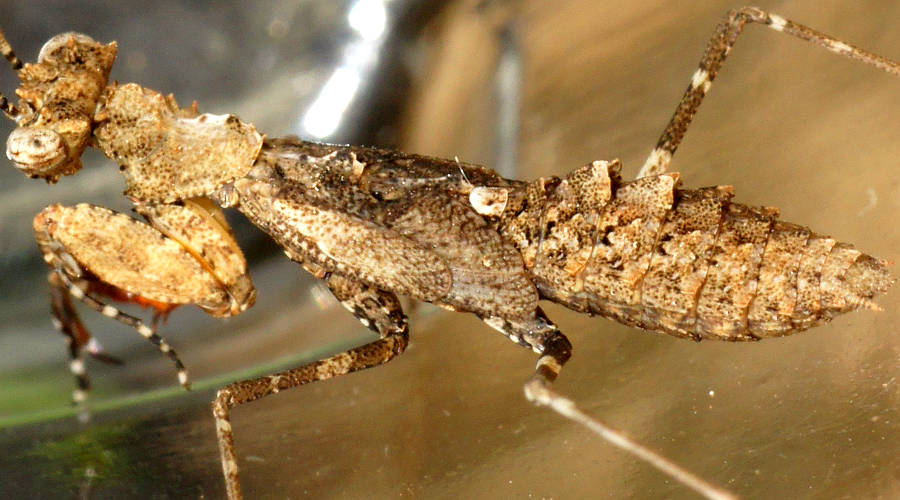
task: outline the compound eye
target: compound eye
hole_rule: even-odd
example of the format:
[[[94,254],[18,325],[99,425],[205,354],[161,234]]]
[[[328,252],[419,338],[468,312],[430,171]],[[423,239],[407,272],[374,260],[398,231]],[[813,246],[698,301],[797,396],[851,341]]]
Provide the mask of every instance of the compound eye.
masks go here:
[[[46,42],[41,49],[38,56],[38,62],[41,63],[51,60],[55,60],[58,49],[68,44],[70,39],[74,38],[76,43],[87,46],[92,45],[97,45],[96,41],[87,35],[75,32],[68,32],[55,36]]]
[[[55,131],[44,128],[23,127],[15,129],[8,137],[7,146],[7,157],[14,163],[17,168],[27,175],[34,176],[44,176],[67,158],[67,146],[62,137]]]

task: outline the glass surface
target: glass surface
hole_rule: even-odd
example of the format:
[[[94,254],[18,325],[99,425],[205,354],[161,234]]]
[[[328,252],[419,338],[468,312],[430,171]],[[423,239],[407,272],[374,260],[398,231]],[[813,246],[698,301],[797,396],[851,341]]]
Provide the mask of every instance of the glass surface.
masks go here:
[[[11,497],[222,497],[224,492],[209,405],[216,386],[249,374],[286,368],[370,339],[369,333],[260,233],[234,217],[260,296],[254,309],[225,322],[192,309],[176,310],[160,331],[177,347],[197,384],[190,394],[177,387],[171,364],[133,331],[84,310],[83,318],[108,351],[127,362],[120,368],[90,362],[92,422],[80,425],[67,405],[72,385],[62,339],[49,325],[45,271],[31,236],[31,219],[45,204],[88,201],[128,212],[116,166],[94,154],[80,174],[51,186],[25,179],[10,166],[0,169],[0,343],[0,489]],[[409,307],[412,345],[404,355],[384,367],[282,393],[234,410],[233,421],[245,494],[251,498],[397,498],[694,498],[686,489],[547,410],[532,408],[522,397],[521,384],[533,370],[534,355],[511,344],[473,317],[418,304]],[[696,343],[638,331],[547,304],[545,310],[571,339],[576,351],[556,386],[586,410],[699,475],[746,498],[900,496],[900,362],[900,304],[896,288],[877,300],[884,312],[855,312],[807,333],[750,344]],[[502,26],[513,26],[516,36],[510,52],[522,62],[517,177],[560,175],[591,160],[621,158],[627,175],[635,175],[688,83],[713,28],[733,1],[686,4],[576,0],[568,2],[450,2],[441,10],[394,2],[398,10],[370,80],[333,140],[395,146],[408,151],[494,165],[498,155],[496,78]],[[900,185],[897,181],[900,80],[756,25],[746,27],[672,164],[686,187],[733,184],[738,202],[780,207],[783,219],[809,226],[889,261],[900,262]],[[202,111],[236,113],[272,137],[302,132],[296,125],[345,56],[342,50],[355,35],[345,19],[352,2],[219,3],[209,8],[190,2],[3,2],[0,27],[23,60],[33,60],[43,40],[70,29],[120,43],[113,78],[173,93],[184,107],[196,98]],[[898,60],[897,1],[763,2],[762,7]],[[9,72],[0,70],[0,90],[9,95],[15,82]]]

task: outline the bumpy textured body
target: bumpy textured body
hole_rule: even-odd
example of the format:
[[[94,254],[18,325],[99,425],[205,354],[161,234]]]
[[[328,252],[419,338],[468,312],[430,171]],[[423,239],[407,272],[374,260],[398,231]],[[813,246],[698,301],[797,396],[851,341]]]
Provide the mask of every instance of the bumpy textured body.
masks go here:
[[[875,307],[869,300],[892,283],[884,263],[800,226],[778,221],[776,210],[733,204],[731,187],[679,190],[678,173],[662,173],[623,183],[617,162],[593,162],[562,178],[539,179],[530,183],[503,179],[488,169],[452,161],[366,148],[314,144],[291,139],[265,140],[254,128],[231,115],[200,114],[195,105],[181,110],[173,98],[134,84],[103,86],[115,56],[115,44],[102,45],[81,34],[64,34],[49,41],[37,63],[22,67],[20,128],[9,138],[7,153],[24,173],[51,181],[78,171],[78,155],[91,142],[119,165],[126,178],[128,195],[153,228],[122,222],[122,228],[138,228],[130,236],[105,229],[120,218],[96,208],[52,208],[36,220],[35,230],[45,252],[52,267],[66,260],[60,251],[68,248],[79,266],[68,266],[75,277],[79,268],[101,271],[100,281],[136,296],[151,295],[154,302],[174,304],[196,303],[215,315],[236,314],[252,304],[255,295],[242,254],[220,212],[209,200],[237,208],[281,244],[289,255],[320,277],[337,274],[380,290],[406,295],[456,310],[473,312],[507,333],[499,322],[532,318],[542,297],[582,312],[606,316],[626,324],[685,337],[748,340],[797,332],[859,306]],[[137,281],[137,266],[80,248],[79,233],[101,233],[125,253],[146,245],[145,239],[155,235],[200,267],[183,276],[207,274],[205,292],[143,290]],[[709,88],[692,82],[688,94]]]
[[[858,307],[877,308],[870,300],[892,284],[885,263],[801,226],[777,220],[777,210],[733,204],[731,187],[680,190],[678,173],[664,173],[692,117],[743,25],[754,21],[900,75],[900,65],[754,7],[730,12],[715,34],[676,112],[635,182],[621,180],[618,162],[596,161],[564,176],[525,182],[504,179],[488,169],[453,161],[367,148],[316,144],[293,139],[268,139],[233,115],[200,114],[195,104],[182,110],[173,98],[135,84],[107,84],[117,48],[71,32],[48,41],[35,64],[22,64],[0,32],[0,51],[20,77],[17,106],[0,94],[0,110],[20,125],[7,140],[7,155],[24,174],[52,182],[79,171],[82,151],[93,145],[118,164],[126,180],[126,195],[146,222],[93,205],[49,206],[34,219],[35,237],[49,267],[53,316],[69,344],[72,371],[79,385],[73,399],[81,403],[89,385],[81,355],[112,359],[98,351],[72,305],[71,298],[132,327],[174,362],[180,383],[189,386],[187,371],[173,348],[151,327],[105,302],[105,298],[152,307],[159,319],[180,305],[196,305],[217,318],[238,314],[254,304],[255,291],[241,250],[219,207],[234,207],[278,242],[289,256],[326,284],[336,298],[379,336],[374,342],[281,373],[231,384],[218,391],[213,409],[228,497],[241,498],[229,409],[279,391],[383,364],[402,353],[408,344],[408,325],[397,295],[406,295],[456,311],[472,312],[515,342],[540,354],[533,376],[525,386],[526,397],[583,424],[700,492],[715,489],[622,436],[616,437],[548,388],[571,355],[571,344],[538,307],[540,298],[648,330],[696,339],[753,340],[800,331]]]
[[[751,340],[801,331],[857,307],[875,307],[869,300],[893,282],[883,262],[801,226],[777,220],[776,209],[750,207],[732,202],[732,187],[722,186],[691,190],[678,189],[678,174],[661,174],[623,183],[618,175],[618,163],[594,162],[562,178],[541,179],[528,185],[519,205],[509,206],[500,223],[501,233],[518,247],[542,297],[578,311],[605,316],[632,326],[697,339]]]
[[[733,204],[731,187],[679,190],[677,174],[665,174],[622,183],[616,162],[594,162],[562,178],[540,179],[531,183],[504,180],[489,170],[457,162],[364,148],[328,146],[289,140],[267,141],[251,175],[234,183],[239,210],[272,235],[297,261],[317,263],[324,271],[357,276],[371,285],[482,316],[521,317],[535,310],[538,295],[578,311],[605,316],[641,328],[697,339],[751,340],[801,331],[859,306],[874,307],[869,300],[892,282],[883,262],[801,226],[777,220],[777,210]],[[490,190],[504,199],[502,210],[485,210],[473,192]]]

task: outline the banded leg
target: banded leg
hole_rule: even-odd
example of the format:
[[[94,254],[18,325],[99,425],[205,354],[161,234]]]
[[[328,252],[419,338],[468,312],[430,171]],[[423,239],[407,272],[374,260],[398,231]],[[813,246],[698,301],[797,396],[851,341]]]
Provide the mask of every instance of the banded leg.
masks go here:
[[[73,297],[99,313],[130,326],[156,346],[174,362],[180,383],[188,389],[190,385],[185,367],[171,346],[140,319],[122,312],[104,301],[103,297],[153,308],[157,318],[182,304],[196,304],[212,315],[223,316],[239,312],[251,304],[255,294],[246,274],[242,256],[226,226],[216,220],[200,203],[145,210],[151,220],[165,228],[165,232],[127,216],[100,207],[84,204],[73,207],[49,206],[34,218],[35,238],[47,263],[53,270],[50,278],[53,313],[69,343],[72,370],[76,377],[79,388],[75,395],[77,401],[83,400],[88,385],[80,353],[85,346],[95,357],[106,358],[90,341],[90,335],[81,323],[69,299]],[[165,235],[185,233],[180,240]],[[230,259],[217,258],[226,253]]]
[[[573,401],[553,391],[550,387],[560,373],[562,368],[571,356],[572,346],[568,340],[546,316],[541,309],[537,308],[533,317],[515,320],[493,317],[482,318],[488,325],[498,330],[516,343],[529,347],[540,355],[533,375],[524,385],[525,398],[536,405],[549,407],[561,415],[587,428],[608,442],[637,457],[706,498],[720,500],[735,500],[735,496],[728,492],[712,485],[649,449],[636,442],[579,409]]]
[[[143,323],[141,319],[123,312],[111,305],[96,297],[87,289],[83,288],[72,280],[64,269],[60,267],[54,273],[60,280],[70,295],[98,313],[132,327],[143,337],[156,346],[160,352],[171,359],[176,369],[179,382],[185,389],[190,389],[190,380],[186,368],[177,353],[165,339],[160,336],[151,328]],[[79,374],[76,368],[80,368],[80,375],[86,377],[83,366],[75,366],[71,369],[77,378]],[[82,402],[86,394],[81,394],[73,397],[77,403]],[[72,325],[63,325],[62,330],[73,329]],[[66,258],[67,254],[59,254],[61,258]],[[82,382],[79,378],[79,387]]]
[[[840,40],[803,25],[785,19],[775,14],[770,14],[753,7],[745,7],[740,9],[729,11],[711,39],[692,79],[667,126],[658,140],[656,145],[639,172],[638,178],[657,175],[665,172],[703,99],[732,47],[748,22],[764,24],[771,29],[799,38],[826,49],[836,54],[866,63],[892,74],[900,75],[900,63],[888,59],[848,44]]]
[[[83,325],[71,301],[69,291],[62,279],[57,272],[53,271],[47,276],[51,289],[51,307],[54,325],[60,332],[65,337],[70,357],[70,369],[76,380],[76,388],[73,392],[72,399],[76,405],[80,404],[85,400],[90,384],[85,368],[82,354],[86,351],[91,357],[110,364],[121,365],[121,361],[103,352],[99,345]]]
[[[20,70],[23,66],[22,62],[15,54],[2,32],[0,32],[0,52],[9,63],[14,72]],[[0,93],[0,112],[2,112],[11,119],[14,120],[20,115],[20,110],[10,103],[4,95]]]
[[[382,291],[337,275],[331,275],[327,277],[329,287],[337,299],[359,319],[363,324],[377,333],[380,339],[370,343],[303,366],[267,376],[233,383],[218,391],[213,406],[218,442],[228,498],[233,500],[242,498],[233,433],[230,422],[230,411],[233,407],[250,402],[280,391],[366,369],[386,363],[404,351],[408,342],[407,318],[402,311],[400,302],[393,293]]]
[[[539,395],[549,394],[549,387],[558,376],[562,368],[572,355],[572,347],[570,342],[546,316],[540,308],[536,308],[534,315],[528,318],[511,320],[498,317],[488,317],[482,318],[488,325],[499,331],[515,343],[530,348],[540,356],[534,373],[525,386],[525,393],[528,400],[536,404],[547,404]],[[553,398],[562,398],[554,394]]]

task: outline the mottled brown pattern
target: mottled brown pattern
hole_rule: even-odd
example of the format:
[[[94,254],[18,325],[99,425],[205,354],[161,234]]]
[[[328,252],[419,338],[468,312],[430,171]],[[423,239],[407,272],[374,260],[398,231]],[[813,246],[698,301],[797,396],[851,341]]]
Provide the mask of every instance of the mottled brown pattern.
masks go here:
[[[479,215],[468,200],[476,179],[488,182],[488,187],[513,187],[521,184],[503,180],[485,169],[437,159],[397,153],[383,154],[378,150],[363,148],[329,147],[296,141],[267,142],[250,178],[239,180],[223,192],[236,192],[236,207],[291,252],[295,260],[316,262],[328,271],[352,275],[374,286],[479,315],[526,316],[534,312],[538,295],[523,268],[520,254],[491,227],[490,217]]]
[[[792,327],[791,316],[797,304],[797,273],[804,250],[811,233],[808,228],[776,220],[765,249],[759,275],[756,295],[748,312],[748,326],[752,335],[763,337],[790,331]]]
[[[103,298],[136,302],[164,315],[177,305],[193,304],[218,317],[237,314],[253,304],[255,293],[240,249],[217,204],[236,208],[283,247],[286,254],[328,285],[334,296],[380,339],[282,373],[230,384],[218,392],[213,408],[228,496],[241,497],[230,409],[280,391],[386,363],[404,351],[408,342],[407,321],[396,294],[408,295],[453,310],[471,312],[515,342],[541,355],[525,394],[534,403],[548,405],[702,492],[715,489],[624,438],[610,439],[608,432],[549,387],[571,355],[571,344],[537,305],[541,297],[581,312],[606,316],[628,325],[694,339],[752,340],[797,332],[859,307],[876,308],[871,299],[892,285],[885,263],[801,226],[778,221],[776,210],[733,203],[731,187],[680,190],[678,173],[664,173],[693,116],[745,23],[757,22],[900,75],[899,65],[753,7],[730,12],[712,39],[684,97],[637,180],[622,182],[619,161],[594,161],[561,178],[539,179],[529,183],[504,179],[489,169],[460,162],[370,148],[316,144],[293,139],[267,139],[233,115],[200,115],[196,105],[180,110],[174,98],[135,84],[106,84],[116,49],[79,34],[62,34],[46,44],[37,63],[21,68],[18,108],[0,98],[0,110],[20,123],[7,142],[7,154],[24,174],[53,182],[80,169],[79,155],[91,143],[118,164],[127,182],[127,195],[150,224],[93,205],[49,206],[34,221],[35,237],[52,272],[53,312],[70,344],[71,368],[81,389],[88,388],[80,355],[90,337],[75,313],[68,295],[104,315],[130,325],[174,361],[181,384],[188,385],[187,373],[171,346],[142,321],[103,302]],[[0,52],[16,68],[21,65],[0,33]]]
[[[51,245],[61,245],[75,258],[81,269],[88,270],[102,281],[128,293],[158,302],[174,304],[197,304],[211,309],[227,302],[227,297],[219,284],[181,244],[164,236],[149,226],[123,214],[118,214],[107,209],[86,204],[80,204],[74,207],[50,206],[35,218],[34,227],[37,239],[44,253],[52,256]]]
[[[543,297],[579,311],[607,316],[633,326],[697,339],[754,340],[764,336],[786,335],[828,321],[836,315],[858,307],[872,307],[870,299],[892,283],[884,263],[867,257],[848,246],[814,234],[800,226],[775,221],[775,209],[749,207],[731,202],[731,187],[715,187],[694,191],[673,189],[675,178],[665,174],[618,185],[607,206],[592,216],[601,223],[587,224],[593,214],[566,212],[579,201],[563,196],[569,182],[543,179],[528,187],[555,185],[553,194],[544,198],[523,196],[540,207],[524,206],[509,214],[500,227],[504,237],[517,244],[524,255],[536,254],[536,265],[530,270]],[[871,260],[863,270],[848,272],[862,256]],[[541,218],[542,230],[532,230],[537,212],[555,215]],[[568,218],[556,217],[561,213],[570,213]]]
[[[252,221],[266,231],[288,251],[292,259],[299,261],[314,261],[328,271],[351,275],[377,286],[385,288],[391,287],[399,293],[427,300],[435,300],[446,294],[452,283],[451,273],[441,258],[394,231],[381,228],[371,222],[355,217],[336,207],[324,206],[314,200],[307,200],[302,184],[289,181],[270,168],[260,167],[254,171],[255,178],[242,179],[234,183],[233,188],[240,200],[239,209]]]
[[[215,419],[221,461],[226,482],[226,490],[230,499],[237,499],[242,497],[238,474],[237,456],[235,452],[234,438],[230,422],[230,409],[280,391],[384,364],[405,351],[408,344],[408,333],[407,320],[395,295],[363,284],[356,280],[338,275],[331,275],[327,281],[336,298],[356,315],[363,324],[377,333],[380,339],[370,343],[300,367],[264,377],[233,383],[219,390],[213,403],[213,415]]]
[[[178,108],[174,98],[134,84],[107,87],[106,96],[95,117],[97,123],[94,135],[101,150],[121,166],[127,185],[126,195],[139,202],[166,203],[201,196],[208,196],[224,184],[245,175],[255,159],[262,144],[262,137],[252,125],[242,123],[233,115],[198,114],[196,107],[184,110]]]
[[[436,190],[414,193],[417,203],[407,203],[390,227],[425,248],[429,248],[445,262],[452,275],[452,285],[445,295],[434,302],[481,315],[494,315],[504,317],[521,317],[531,314],[537,305],[537,293],[522,265],[521,257],[514,247],[503,240],[473,208],[454,195]]]
[[[210,314],[221,317],[237,314],[253,305],[256,292],[248,273],[246,261],[220,209],[209,200],[204,198],[197,198],[183,201],[180,205],[141,205],[135,208],[141,214],[146,217],[152,226],[182,246],[220,285],[228,295],[229,300],[221,302],[218,309],[206,309]]]
[[[792,313],[792,328],[803,329],[815,325],[818,319],[817,314],[821,309],[820,302],[820,291],[819,286],[822,269],[836,241],[830,238],[812,233],[801,253],[800,262],[797,275],[797,302]]]
[[[730,200],[733,192],[723,186],[692,191],[676,191],[677,200],[668,214],[652,256],[650,266],[641,284],[641,322],[651,329],[663,331],[679,336],[696,337],[691,331],[695,321],[696,298],[705,282],[709,264],[706,257],[716,240],[720,225],[719,215],[724,204]]]
[[[613,194],[613,182],[618,183],[618,163],[595,162],[575,170],[554,188],[544,212],[519,213],[520,223],[533,228],[532,233],[541,236],[537,248],[520,248],[523,254],[528,256],[528,267],[539,269],[552,268],[553,264],[543,257],[547,255],[565,259],[565,273],[577,282],[577,286],[583,286],[583,272],[592,256],[600,228],[605,226],[601,210],[609,204]],[[538,181],[538,188],[543,189],[542,183]]]
[[[484,216],[469,204],[472,180],[483,171],[469,166],[445,168],[446,160],[411,157],[417,168],[403,175],[404,156],[398,153],[377,157],[374,150],[352,147],[329,147],[282,140],[267,143],[252,177],[225,187],[220,198],[235,190],[234,204],[303,262],[312,261],[326,272],[353,272],[365,282],[484,317],[513,318],[533,312],[535,300],[527,279],[533,279],[542,296],[580,311],[603,315],[630,325],[696,339],[754,340],[764,336],[785,335],[828,320],[836,314],[865,304],[891,282],[880,268],[863,279],[871,288],[850,292],[844,276],[856,253],[829,254],[834,241],[813,236],[805,228],[777,221],[774,209],[733,204],[731,187],[714,187],[694,191],[677,189],[678,174],[665,174],[623,183],[618,176],[619,163],[594,162],[561,179],[542,179],[526,184],[486,177],[487,187],[508,189],[508,208],[498,217]],[[436,285],[433,272],[418,279],[422,257],[438,258],[431,265],[449,270],[450,281]],[[430,176],[423,167],[430,160],[436,165]],[[386,269],[402,269],[400,275],[385,275]],[[509,254],[509,244],[518,250],[520,257]],[[503,239],[497,239],[491,227],[497,227]],[[297,218],[307,210],[311,219]],[[511,332],[508,322],[498,329]]]
[[[36,64],[27,64],[17,73],[22,84],[16,93],[21,98],[20,115],[16,117],[21,126],[9,137],[7,156],[27,175],[55,182],[63,175],[72,175],[81,169],[80,156],[91,141],[95,104],[104,90],[116,55],[116,43],[103,45],[82,34],[66,33],[58,35],[46,43]],[[39,145],[30,141],[38,134],[44,135]],[[36,159],[36,153],[40,161],[26,161]]]

